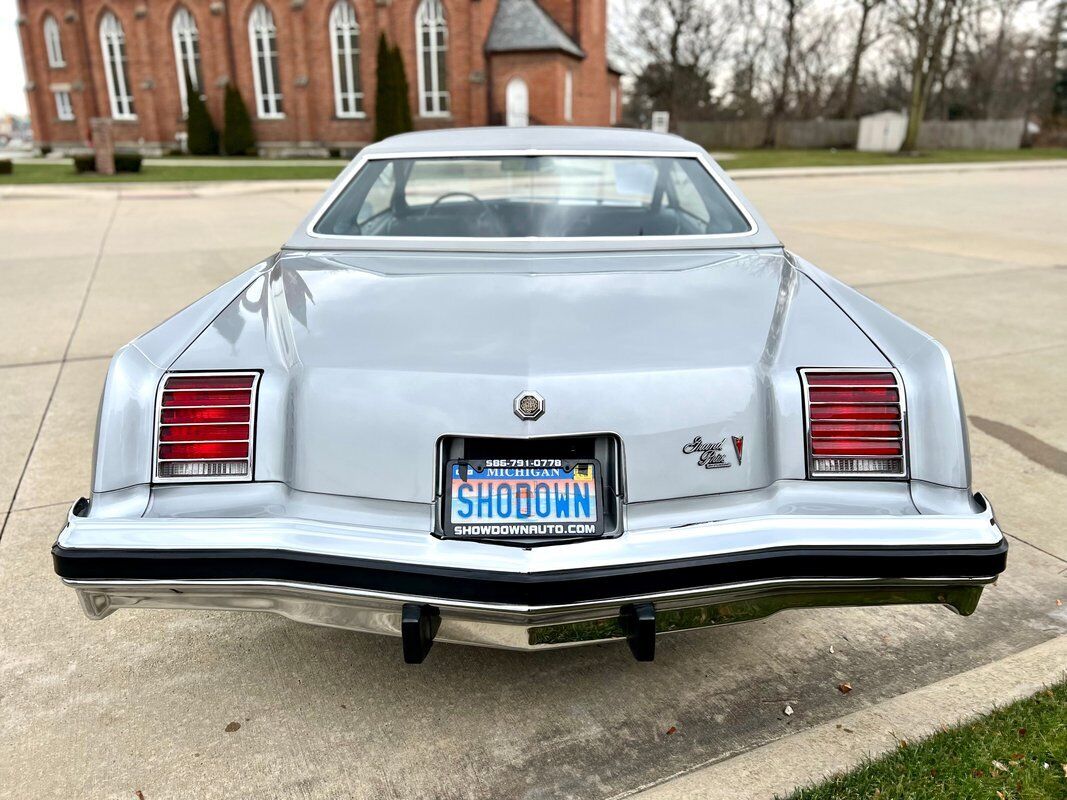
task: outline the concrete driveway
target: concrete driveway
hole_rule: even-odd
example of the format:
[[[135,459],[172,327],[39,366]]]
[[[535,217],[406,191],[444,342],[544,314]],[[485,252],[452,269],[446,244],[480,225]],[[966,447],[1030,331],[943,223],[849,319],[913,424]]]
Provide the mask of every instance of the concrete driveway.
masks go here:
[[[0,515],[0,797],[186,797],[620,797],[702,763],[720,759],[1067,633],[1067,540],[1067,169],[751,180],[743,186],[790,246],[941,339],[955,356],[969,414],[976,486],[990,496],[1012,541],[1009,570],[970,619],[936,608],[790,611],[761,622],[661,639],[655,664],[635,664],[623,644],[528,655],[439,644],[422,667],[404,667],[397,640],[306,626],[268,615],[123,612],[91,624],[52,572],[49,549],[71,502],[88,490],[95,414],[108,358],[117,347],[268,253],[284,239],[317,195],[307,187],[236,194],[219,187],[199,197],[183,187],[146,187],[121,195],[109,190],[0,198]],[[845,680],[855,688],[845,696],[835,688]]]

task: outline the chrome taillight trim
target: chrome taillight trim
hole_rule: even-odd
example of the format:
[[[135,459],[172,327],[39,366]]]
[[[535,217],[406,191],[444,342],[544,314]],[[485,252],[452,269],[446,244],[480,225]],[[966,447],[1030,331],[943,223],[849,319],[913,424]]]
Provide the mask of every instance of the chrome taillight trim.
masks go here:
[[[806,367],[798,369],[802,391],[804,430],[804,446],[807,477],[811,479],[906,480],[909,476],[910,450],[909,446],[906,392],[899,371],[892,367]],[[850,456],[846,454],[815,456],[813,452],[810,409],[819,405],[884,406],[895,406],[899,408],[899,422],[901,426],[901,454],[897,456]],[[899,400],[895,401],[812,401],[809,394],[808,373],[865,374],[876,373],[893,374],[895,384],[865,385],[861,384],[833,385],[833,389],[844,389],[897,388]],[[899,459],[901,466],[900,472],[848,472],[815,470],[815,458],[827,460],[839,460],[848,458],[874,460]],[[872,420],[840,418],[831,420],[815,420],[815,422],[844,423],[878,422],[882,420]],[[896,437],[857,437],[872,441],[895,440]],[[898,420],[885,420],[885,422],[897,422]]]
[[[159,382],[155,406],[152,484],[173,483],[220,483],[249,482],[253,481],[256,444],[256,425],[258,398],[258,387],[262,373],[255,370],[222,370],[218,371],[173,371],[165,373]],[[215,422],[195,423],[162,423],[163,398],[168,380],[173,377],[229,377],[246,376],[253,378],[250,387],[238,389],[191,389],[169,390],[186,392],[207,391],[250,391],[250,399],[248,405],[188,406],[167,406],[168,410],[180,408],[249,408],[249,418],[247,423],[219,423]],[[212,424],[248,424],[248,456],[241,458],[191,459],[160,459],[159,454],[161,428],[182,425],[207,425]],[[164,463],[189,461],[219,462],[224,461],[248,462],[245,475],[170,477],[160,475],[160,465]],[[167,442],[164,444],[180,444],[183,442]],[[240,440],[216,440],[221,441],[244,441]]]

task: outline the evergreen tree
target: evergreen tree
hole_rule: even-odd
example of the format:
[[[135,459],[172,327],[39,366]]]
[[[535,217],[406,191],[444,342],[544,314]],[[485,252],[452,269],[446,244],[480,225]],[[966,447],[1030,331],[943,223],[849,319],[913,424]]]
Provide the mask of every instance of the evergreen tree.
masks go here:
[[[232,156],[255,154],[255,138],[249,113],[239,92],[232,83],[228,83],[225,90],[224,113],[224,127],[222,141],[224,154]]]
[[[411,110],[408,101],[408,86],[404,70],[402,57],[398,46],[390,46],[383,33],[379,38],[377,57],[377,89],[375,103],[375,139],[379,140],[413,129]]]
[[[399,46],[393,45],[393,66],[395,73],[396,90],[398,99],[398,127],[397,132],[408,132],[414,129],[411,109],[409,99],[409,86],[406,76],[403,59]]]
[[[203,98],[198,90],[193,85],[190,75],[186,71],[185,78],[187,105],[187,120],[186,127],[188,139],[187,144],[189,152],[194,155],[217,155],[219,146],[219,136],[211,118]]]

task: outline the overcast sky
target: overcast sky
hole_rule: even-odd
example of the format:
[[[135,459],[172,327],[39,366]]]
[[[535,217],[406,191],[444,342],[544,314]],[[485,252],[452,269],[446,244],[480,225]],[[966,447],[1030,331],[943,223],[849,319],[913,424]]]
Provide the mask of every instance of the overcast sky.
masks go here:
[[[0,113],[10,113],[23,114],[27,111],[25,96],[23,89],[25,83],[19,42],[15,20],[16,16],[16,0],[0,0]]]

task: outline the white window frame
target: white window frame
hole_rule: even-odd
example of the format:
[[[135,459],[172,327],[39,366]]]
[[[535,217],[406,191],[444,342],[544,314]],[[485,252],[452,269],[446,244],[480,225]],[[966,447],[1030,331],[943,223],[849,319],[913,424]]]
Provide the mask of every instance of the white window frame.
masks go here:
[[[73,121],[75,117],[69,90],[63,89],[57,89],[53,91],[57,115],[57,118],[61,121]]]
[[[193,89],[199,91],[200,86],[199,65],[199,34],[196,19],[185,5],[178,7],[173,19],[171,28],[181,107],[183,117],[188,116],[188,100],[185,77],[187,71]]]
[[[257,116],[261,119],[285,119],[282,103],[283,95],[280,86],[280,75],[278,71],[277,32],[272,12],[262,3],[257,3],[253,8],[249,18],[248,29],[254,84]],[[260,60],[264,63],[261,78]]]
[[[334,87],[335,113],[338,118],[362,118],[366,116],[363,107],[364,94],[362,88],[360,65],[360,28],[355,10],[349,0],[338,0],[334,5],[329,17],[329,31]],[[344,75],[344,81],[342,85],[342,70]]]
[[[439,65],[441,54],[446,64],[448,55],[448,25],[441,0],[421,0],[417,10],[415,30],[416,34],[417,72],[420,117],[451,117],[451,101],[449,89],[440,89],[442,85],[447,86],[447,65],[444,76],[440,74]],[[426,86],[426,58],[429,58],[430,85]],[[440,31],[443,44],[438,43],[438,33]],[[429,47],[424,44],[424,38],[428,39]],[[430,34],[424,37],[424,33]]]
[[[564,80],[563,117],[565,122],[573,122],[573,70],[569,69],[565,72]]]
[[[609,100],[610,104],[609,113],[609,124],[613,126],[618,123],[618,90],[616,87],[612,86],[609,91]]]
[[[136,120],[134,101],[127,71],[126,39],[122,24],[111,11],[104,13],[99,26],[99,34],[111,114],[112,118],[119,120]]]
[[[54,16],[48,15],[45,19],[43,25],[43,32],[48,64],[49,68],[61,68],[66,66],[62,45],[59,25]]]

